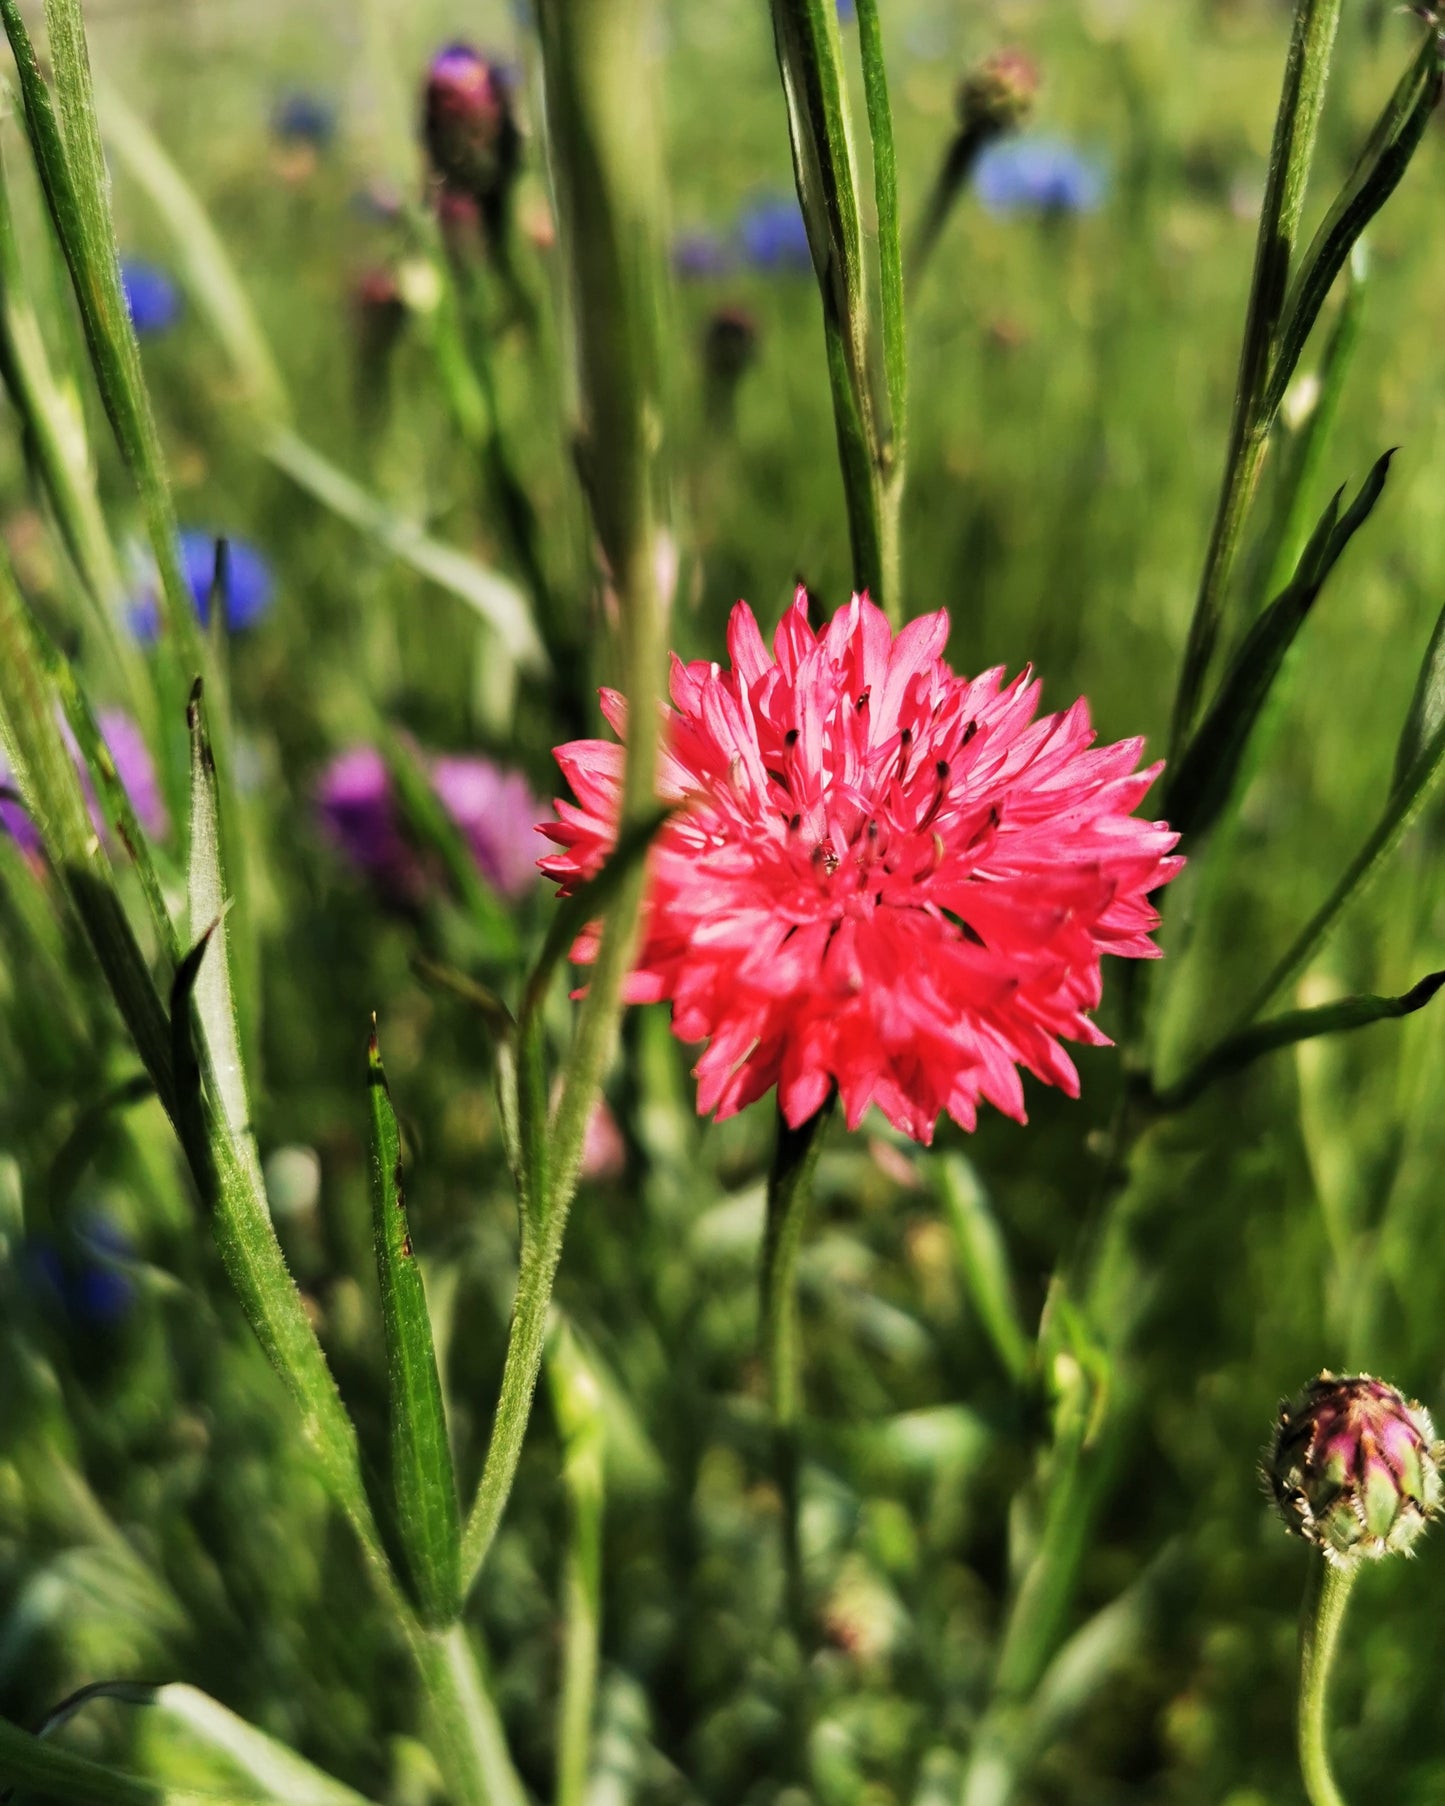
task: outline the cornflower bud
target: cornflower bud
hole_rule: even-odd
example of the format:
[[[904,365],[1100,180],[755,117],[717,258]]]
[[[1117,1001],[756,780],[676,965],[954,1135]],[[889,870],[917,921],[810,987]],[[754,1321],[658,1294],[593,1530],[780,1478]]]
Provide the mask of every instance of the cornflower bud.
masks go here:
[[[1017,129],[1031,118],[1039,86],[1039,73],[1032,59],[1016,48],[1007,48],[988,55],[966,72],[957,91],[956,110],[961,132],[970,135],[978,144]]]
[[[1367,1376],[1339,1376],[1323,1371],[1293,1403],[1284,1404],[1266,1466],[1268,1483],[1288,1529],[1317,1546],[1338,1567],[1408,1549],[1441,1506],[1440,1462],[1445,1450],[1437,1441],[1429,1413],[1383,1381]]]
[[[704,329],[702,355],[709,414],[716,420],[725,421],[730,417],[737,386],[757,357],[759,332],[756,319],[746,308],[724,305],[713,312]]]
[[[520,161],[521,140],[512,100],[510,80],[503,69],[468,45],[455,43],[438,53],[430,67],[423,95],[423,137],[432,168],[444,189],[455,189],[474,199],[490,226],[500,218]]]

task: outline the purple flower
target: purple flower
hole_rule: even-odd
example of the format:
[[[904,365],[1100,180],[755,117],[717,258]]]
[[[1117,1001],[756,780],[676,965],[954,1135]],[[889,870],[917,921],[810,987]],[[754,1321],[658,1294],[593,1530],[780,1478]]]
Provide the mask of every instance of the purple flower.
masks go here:
[[[973,176],[974,189],[987,212],[1001,216],[1028,211],[1053,215],[1094,212],[1103,202],[1107,184],[1103,167],[1065,141],[1046,137],[1022,137],[995,140],[980,154]]]
[[[806,226],[796,197],[763,197],[749,206],[739,218],[738,234],[743,256],[754,268],[767,273],[799,273],[811,270],[812,262]]]
[[[522,774],[504,770],[481,756],[438,756],[431,764],[432,783],[445,809],[465,836],[481,873],[500,894],[511,899],[526,893],[538,880],[536,861],[541,851],[536,828],[547,812],[531,792]]]
[[[136,1254],[130,1239],[120,1226],[99,1212],[91,1211],[58,1240],[47,1236],[35,1236],[26,1241],[26,1262],[39,1292],[51,1310],[73,1328],[90,1332],[115,1330],[127,1319],[134,1304],[138,1288],[130,1268]]]
[[[324,769],[316,790],[317,809],[327,838],[362,872],[393,898],[414,903],[425,892],[428,876],[424,860],[408,837],[385,758],[376,748],[362,746],[338,756]],[[536,825],[545,813],[522,777],[478,756],[448,755],[427,761],[434,788],[445,810],[465,838],[482,877],[505,898],[520,898],[536,881]]]
[[[380,751],[363,745],[337,756],[324,770],[316,787],[316,804],[323,831],[341,853],[384,891],[399,900],[416,901],[423,888],[423,869],[417,853],[403,835],[388,768]]]
[[[179,289],[170,274],[158,265],[139,259],[122,259],[120,270],[123,293],[135,332],[141,337],[161,335],[175,324],[181,314],[181,299]]]
[[[138,727],[130,717],[118,710],[102,710],[96,723],[142,829],[152,840],[163,840],[169,832],[169,819],[151,756]],[[8,795],[0,798],[0,825],[28,855],[39,856],[42,844],[38,828],[22,804]],[[103,818],[87,768],[67,724],[61,726],[78,771],[93,824],[98,834],[104,834]],[[12,775],[0,759],[0,791],[15,791]]]

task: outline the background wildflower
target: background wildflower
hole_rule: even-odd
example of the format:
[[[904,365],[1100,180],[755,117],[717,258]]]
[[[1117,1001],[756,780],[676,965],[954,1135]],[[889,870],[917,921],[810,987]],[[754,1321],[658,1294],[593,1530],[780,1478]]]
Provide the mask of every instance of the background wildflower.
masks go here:
[[[1040,687],[1027,673],[1006,684],[1000,669],[962,680],[941,660],[949,623],[943,612],[914,621],[895,638],[879,610],[857,597],[815,636],[801,593],[779,626],[770,659],[749,608],[738,603],[729,626],[730,669],[674,661],[661,795],[682,805],[654,847],[643,943],[628,995],[635,1001],[671,1000],[677,1036],[709,1043],[697,1066],[699,1110],[729,1116],[776,1085],[786,1121],[800,1127],[838,1086],[850,1127],[875,1102],[900,1130],[927,1143],[941,1111],[972,1129],[980,1098],[1024,1121],[1021,1068],[1075,1096],[1079,1077],[1061,1042],[1104,1043],[1090,1013],[1101,999],[1101,955],[1153,956],[1151,894],[1178,870],[1169,827],[1132,816],[1160,768],[1137,770],[1141,741],[1096,748],[1086,703],[1036,719]],[[564,850],[542,868],[568,888],[599,867],[614,836],[622,751],[614,743],[584,740],[557,751],[578,802],[561,802],[552,836]],[[617,698],[604,693],[604,714],[620,734],[626,718]],[[594,942],[585,935],[575,957],[591,958]]]
[[[173,277],[159,265],[139,259],[127,258],[121,262],[122,288],[136,333],[142,337],[158,336],[175,325],[182,311],[180,291]]]
[[[1062,215],[1094,212],[1103,204],[1107,182],[1102,166],[1063,139],[1045,137],[999,139],[985,148],[974,167],[973,184],[981,204],[991,213],[1001,216],[1026,212]]]

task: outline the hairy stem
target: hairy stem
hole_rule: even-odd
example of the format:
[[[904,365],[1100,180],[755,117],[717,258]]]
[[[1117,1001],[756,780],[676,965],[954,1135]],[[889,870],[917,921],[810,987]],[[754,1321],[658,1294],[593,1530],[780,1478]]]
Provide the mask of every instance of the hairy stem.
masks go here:
[[[1339,1565],[1329,1562],[1321,1552],[1312,1552],[1300,1627],[1300,1673],[1297,1728],[1301,1771],[1311,1806],[1346,1806],[1330,1770],[1327,1749],[1327,1694],[1330,1672],[1348,1599],[1358,1572],[1358,1564]]]

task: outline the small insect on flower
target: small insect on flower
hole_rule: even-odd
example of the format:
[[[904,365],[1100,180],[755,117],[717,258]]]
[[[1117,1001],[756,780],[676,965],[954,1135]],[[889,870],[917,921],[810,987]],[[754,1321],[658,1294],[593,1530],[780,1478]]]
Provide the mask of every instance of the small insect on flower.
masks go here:
[[[1293,1402],[1282,1405],[1277,1430],[1265,1463],[1266,1478],[1286,1528],[1317,1546],[1336,1566],[1408,1549],[1442,1505],[1440,1466],[1445,1449],[1436,1439],[1430,1415],[1387,1383],[1366,1375],[1340,1376],[1322,1371]]]
[[[181,314],[181,297],[176,282],[168,272],[158,265],[140,259],[123,259],[121,263],[122,288],[134,330],[139,337],[159,336],[175,325]]]
[[[1107,1043],[1090,1014],[1101,999],[1101,956],[1154,957],[1152,894],[1180,869],[1171,829],[1133,816],[1161,767],[1138,770],[1140,740],[1096,748],[1086,702],[1035,720],[1041,686],[1026,672],[1007,684],[999,668],[965,680],[942,660],[950,622],[943,611],[912,622],[895,637],[881,611],[859,595],[815,635],[802,590],[779,626],[770,658],[748,605],[735,606],[728,631],[731,668],[673,660],[659,796],[680,806],[652,847],[639,956],[626,993],[631,1002],[671,1001],[677,1037],[709,1045],[697,1065],[699,1111],[729,1117],[777,1085],[784,1118],[800,1127],[837,1087],[851,1128],[875,1102],[898,1129],[926,1144],[942,1111],[972,1130],[981,1098],[1023,1122],[1021,1068],[1075,1096],[1079,1077],[1061,1042]],[[545,831],[563,850],[540,862],[567,894],[601,867],[615,842],[624,754],[616,743],[581,740],[555,755],[576,796]],[[624,699],[604,690],[602,712],[620,736],[627,730]],[[574,945],[573,958],[590,962],[598,945],[591,929]]]

